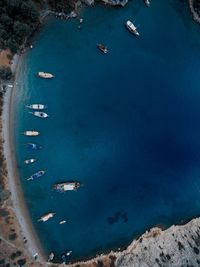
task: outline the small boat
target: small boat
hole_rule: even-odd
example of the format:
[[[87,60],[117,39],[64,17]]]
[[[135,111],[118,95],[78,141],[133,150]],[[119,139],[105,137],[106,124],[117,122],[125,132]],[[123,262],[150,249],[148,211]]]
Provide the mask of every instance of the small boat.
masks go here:
[[[66,256],[70,256],[72,252],[72,250],[71,250],[67,252],[66,255]]]
[[[61,225],[66,223],[66,220],[63,220],[58,223]]]
[[[139,36],[139,32],[137,31],[137,27],[135,27],[133,23],[129,20],[126,22],[126,26],[129,31],[137,36]]]
[[[24,135],[27,136],[38,136],[40,133],[38,131],[30,130],[28,131],[23,132]]]
[[[52,252],[51,252],[48,259],[48,262],[52,261],[54,257],[54,253]]]
[[[37,117],[44,118],[50,117],[49,116],[47,113],[38,111],[33,111],[35,112],[28,112],[30,113]]]
[[[46,171],[42,170],[40,171],[39,171],[30,176],[27,180],[33,180],[40,177],[46,173],[44,172]]]
[[[150,5],[150,1],[148,0],[144,0],[145,3],[148,8]]]
[[[102,44],[97,44],[97,46],[104,54],[108,53],[108,51],[107,47],[106,47]]]
[[[44,215],[39,219],[38,218],[38,222],[43,221],[41,222],[46,222],[47,221],[51,218],[53,218],[53,216],[57,213],[53,213],[51,212],[49,213],[48,213]]]
[[[24,160],[25,165],[26,164],[30,164],[35,162],[37,160],[33,158],[29,159]]]
[[[65,183],[60,183],[54,184],[53,188],[58,192],[73,191],[77,190],[80,187],[80,183],[78,182],[63,182]]]
[[[49,79],[53,78],[55,76],[53,74],[44,72],[38,72],[38,76],[42,78]]]
[[[29,143],[28,142],[27,147],[35,150],[38,150],[42,148],[43,147],[39,145],[34,143]]]
[[[33,109],[42,110],[47,108],[47,106],[42,104],[32,104],[30,105],[26,105],[27,108]]]
[[[68,250],[68,252],[63,254],[61,257],[64,263],[68,262],[67,261],[67,257],[69,257],[71,255],[72,251],[71,249],[69,252]]]

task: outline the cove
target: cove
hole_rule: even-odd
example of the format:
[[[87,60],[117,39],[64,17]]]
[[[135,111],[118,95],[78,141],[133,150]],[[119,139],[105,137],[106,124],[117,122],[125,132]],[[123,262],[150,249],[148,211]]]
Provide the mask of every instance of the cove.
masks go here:
[[[51,19],[36,38],[33,49],[28,52],[23,63],[19,76],[15,101],[15,113],[14,128],[17,162],[25,197],[35,227],[47,254],[53,251],[56,255],[56,260],[61,261],[61,254],[72,249],[69,261],[85,258],[126,245],[137,235],[157,224],[167,226],[199,215],[200,201],[200,73],[199,63],[200,55],[199,27],[193,21],[184,1],[156,0],[152,1],[150,9],[144,6],[141,0],[131,2],[123,9],[98,6],[83,9],[81,14],[85,20],[78,30],[78,20],[63,21]],[[77,192],[57,193],[52,189],[53,184],[61,181],[74,179],[80,181],[83,185]],[[47,112],[51,116],[43,121],[29,114],[25,106],[32,103],[42,103],[48,106]],[[138,27],[141,36],[137,38],[128,32],[124,25],[126,19],[131,19]],[[54,73],[55,78],[50,81],[39,79],[36,74],[39,70]],[[45,223],[37,223],[38,218],[49,211],[56,212],[55,217]],[[31,139],[20,134],[25,130],[34,129],[41,132],[40,136]],[[30,175],[39,170],[46,170],[46,175],[32,182],[26,180]],[[24,145],[29,142],[36,142],[42,146],[41,151],[31,151]],[[100,41],[108,46],[109,53],[104,55],[95,47]],[[26,167],[22,161],[29,157],[36,157],[38,162]],[[67,223],[59,226],[59,221],[65,219]]]

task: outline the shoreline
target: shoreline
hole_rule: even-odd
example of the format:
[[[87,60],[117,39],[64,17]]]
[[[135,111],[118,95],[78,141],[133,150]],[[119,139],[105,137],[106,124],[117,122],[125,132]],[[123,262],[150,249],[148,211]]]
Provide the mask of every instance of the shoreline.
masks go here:
[[[16,164],[15,150],[13,134],[13,112],[14,106],[13,104],[16,91],[16,87],[15,86],[17,79],[19,71],[20,65],[23,59],[23,56],[15,56],[13,61],[12,68],[13,72],[16,76],[13,81],[14,88],[8,88],[3,98],[2,126],[3,142],[3,153],[5,158],[7,169],[8,174],[6,178],[6,183],[8,183],[8,188],[11,194],[10,198],[11,198],[13,205],[15,215],[19,226],[21,230],[21,238],[26,237],[28,241],[24,246],[26,249],[28,256],[34,261],[33,255],[38,252],[38,262],[42,264],[42,266],[48,265],[47,260],[38,236],[36,233],[29,214],[23,194],[23,190],[22,189]],[[150,232],[157,228],[151,228],[144,234],[140,235],[140,237],[132,239],[131,243],[127,245],[126,249],[119,251],[113,251],[93,257],[87,260],[79,261],[78,260],[70,264],[65,265],[56,263],[48,263],[54,266],[76,266],[80,264],[80,266],[88,266],[91,264],[102,260],[103,261],[110,257],[114,257],[118,258],[136,248],[136,243],[138,244],[143,236],[148,233],[152,233]],[[193,15],[193,19],[199,23],[200,23],[200,18],[194,9],[193,4],[193,0],[189,0],[190,9]],[[182,227],[181,225],[175,226],[173,225],[162,231],[159,227],[158,231],[163,233],[174,227]],[[185,223],[183,226],[187,225],[189,223]],[[189,224],[190,223],[194,220],[190,220]]]
[[[189,0],[189,7],[192,14],[193,18],[196,22],[200,23],[200,17],[197,13],[194,8],[194,0]]]
[[[34,256],[37,252],[39,262],[45,262],[46,258],[41,245],[38,237],[32,224],[29,212],[26,206],[26,203],[24,198],[20,180],[19,175],[17,170],[16,157],[14,145],[14,140],[13,123],[14,119],[13,117],[14,107],[13,103],[16,90],[16,83],[18,75],[20,65],[22,61],[22,57],[16,54],[14,60],[13,58],[12,70],[15,74],[12,84],[13,84],[13,88],[8,88],[3,98],[2,124],[3,144],[3,153],[5,158],[7,171],[7,179],[8,189],[10,192],[10,197],[19,228],[20,227],[21,239],[27,240],[26,244],[24,241],[24,246],[27,251],[27,253],[32,260],[34,260]]]

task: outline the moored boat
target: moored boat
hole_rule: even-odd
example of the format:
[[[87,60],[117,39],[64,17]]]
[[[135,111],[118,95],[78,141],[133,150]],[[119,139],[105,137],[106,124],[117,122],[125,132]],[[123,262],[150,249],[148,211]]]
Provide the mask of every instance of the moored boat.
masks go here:
[[[104,54],[108,53],[108,51],[107,47],[102,44],[97,44],[97,46]]]
[[[39,223],[40,221],[45,222],[49,220],[50,218],[54,218],[53,217],[56,213],[51,212],[49,213],[48,213],[44,215],[39,219],[38,218]]]
[[[27,136],[38,136],[40,133],[38,131],[30,130],[28,131],[23,132],[24,135]]]
[[[38,76],[45,79],[50,79],[54,77],[54,75],[50,73],[42,72],[38,72]]]
[[[73,191],[77,190],[80,186],[80,183],[78,182],[62,182],[64,183],[60,183],[54,184],[53,188],[58,192]]]
[[[38,150],[42,148],[43,147],[39,145],[34,143],[29,143],[25,145],[27,146],[27,147],[31,149]]]
[[[39,171],[30,176],[27,180],[33,180],[40,177],[46,173],[44,172],[46,171],[42,170],[40,171]]]
[[[137,36],[139,36],[139,31],[138,33],[137,28],[129,19],[126,23],[126,26],[129,31]]]
[[[24,160],[25,165],[26,164],[30,164],[35,162],[37,160],[33,158],[29,159]]]
[[[54,257],[54,253],[52,252],[51,252],[48,259],[48,262],[52,261]]]
[[[147,7],[148,6],[149,8],[150,4],[150,1],[148,0],[144,0],[144,1]]]
[[[46,118],[50,116],[47,114],[48,113],[37,111],[33,111],[35,112],[28,112],[30,113],[37,117],[42,118]]]
[[[63,220],[58,223],[61,225],[66,223],[66,220]]]
[[[42,110],[47,108],[47,106],[42,104],[33,104],[29,105],[26,105],[26,107],[31,109]]]

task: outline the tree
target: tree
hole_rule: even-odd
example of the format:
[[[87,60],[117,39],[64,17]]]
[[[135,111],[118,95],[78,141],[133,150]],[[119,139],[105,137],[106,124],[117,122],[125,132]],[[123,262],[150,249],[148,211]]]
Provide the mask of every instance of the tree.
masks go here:
[[[0,79],[5,80],[10,80],[12,77],[12,73],[10,68],[8,67],[3,67],[5,68],[1,68],[0,71]]]

